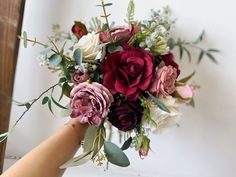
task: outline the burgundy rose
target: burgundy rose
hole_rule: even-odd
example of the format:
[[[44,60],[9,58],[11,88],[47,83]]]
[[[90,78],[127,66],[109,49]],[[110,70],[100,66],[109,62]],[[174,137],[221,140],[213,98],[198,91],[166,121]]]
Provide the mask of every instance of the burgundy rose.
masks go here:
[[[74,35],[79,39],[84,35],[86,35],[88,33],[87,30],[86,26],[82,23],[77,21],[75,21],[75,23],[72,27],[72,29],[71,29]]]
[[[118,26],[114,27],[108,32],[101,32],[99,36],[101,42],[105,43],[110,41],[114,42],[118,42],[125,43],[129,41],[133,36],[135,34],[140,31],[140,27],[138,26],[132,25],[128,25],[130,26]]]
[[[77,85],[88,80],[90,77],[88,73],[86,71],[85,73],[83,72],[79,69],[78,68],[72,76],[71,77],[71,81],[75,84],[73,85]]]
[[[149,91],[154,95],[157,97],[160,94],[167,96],[171,94],[175,91],[175,84],[177,76],[177,69],[170,65],[167,66],[163,63],[165,62],[161,62],[157,68],[156,67],[156,72],[152,80],[152,84],[150,86]]]
[[[180,72],[179,65],[174,61],[174,57],[172,53],[168,53],[168,54],[161,57],[164,57],[164,60],[163,60],[166,66],[169,66],[170,65],[174,67],[175,69],[176,67],[177,72],[177,76],[179,76]]]
[[[101,68],[104,75],[103,82],[104,86],[110,90],[112,94],[120,93],[127,97],[131,100],[136,100],[140,93],[148,88],[152,78],[153,74],[154,61],[150,54],[146,51],[142,49],[129,48],[128,50],[114,52],[108,55],[106,59],[101,63]]]
[[[70,105],[71,107],[71,116],[72,118],[76,118],[80,123],[88,123],[91,125],[100,125],[103,118],[107,116],[109,109],[110,106],[113,101],[113,98],[111,94],[108,89],[107,89],[102,85],[98,83],[95,82],[91,83],[83,82],[73,88],[70,95],[71,99]]]
[[[141,121],[141,120],[143,113],[143,109],[139,104],[137,101],[131,101],[124,99],[117,99],[119,100],[115,100],[115,101],[110,108],[110,111],[108,115],[108,119],[112,124],[112,125],[116,127],[120,130],[125,132],[134,129]]]

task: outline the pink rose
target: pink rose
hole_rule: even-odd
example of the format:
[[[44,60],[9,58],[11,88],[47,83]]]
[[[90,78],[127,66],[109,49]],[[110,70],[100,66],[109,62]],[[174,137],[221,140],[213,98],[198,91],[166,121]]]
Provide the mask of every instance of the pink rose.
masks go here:
[[[186,85],[184,86],[180,86],[176,87],[176,90],[179,95],[184,99],[191,99],[193,96],[193,91],[191,87],[192,86]]]
[[[108,112],[110,106],[113,101],[113,99],[112,95],[107,88],[100,84],[95,82],[91,83],[84,82],[79,84],[72,89],[70,97],[71,97],[71,104],[70,102],[71,110],[71,116],[72,118],[76,118],[81,123],[89,123],[90,125],[94,125],[99,126],[103,118],[107,116]]]
[[[175,84],[177,76],[177,69],[170,65],[166,66],[162,61],[162,64],[161,62],[157,68],[156,67],[156,72],[152,80],[152,83],[149,90],[154,96],[158,96],[160,94],[167,96],[171,94],[175,91]]]
[[[140,27],[134,25],[130,25],[128,26],[118,26],[114,27],[108,32],[101,32],[99,35],[100,41],[104,43],[109,42],[109,41],[125,43],[129,41],[133,36],[135,34],[140,31]]]
[[[88,80],[90,77],[88,73],[86,71],[85,73],[83,72],[79,69],[75,71],[75,72],[71,77],[71,81],[75,84],[73,85],[77,85]]]

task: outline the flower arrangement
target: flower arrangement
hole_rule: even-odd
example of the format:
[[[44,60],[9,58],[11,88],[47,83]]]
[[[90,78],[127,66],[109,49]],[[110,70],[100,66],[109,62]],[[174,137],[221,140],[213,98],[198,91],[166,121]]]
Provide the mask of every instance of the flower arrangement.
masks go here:
[[[181,70],[174,58],[182,58],[184,53],[191,62],[191,48],[199,50],[198,64],[205,56],[216,62],[213,54],[219,51],[215,49],[204,49],[199,47],[199,43],[203,40],[204,32],[193,42],[187,42],[179,38],[176,40],[169,35],[175,22],[170,17],[170,13],[168,7],[158,11],[152,10],[150,19],[143,21],[135,20],[134,15],[135,6],[133,0],[130,0],[127,12],[126,25],[122,26],[117,26],[113,23],[109,23],[107,11],[107,7],[113,5],[110,3],[106,3],[102,0],[98,6],[102,8],[104,13],[101,17],[103,18],[105,22],[96,17],[91,20],[90,27],[81,22],[76,21],[72,28],[72,33],[68,33],[61,31],[58,25],[53,25],[54,35],[48,38],[48,42],[44,44],[36,40],[32,40],[27,37],[26,31],[20,37],[23,41],[25,48],[30,41],[34,45],[41,45],[44,49],[41,53],[41,65],[45,66],[54,73],[58,73],[59,79],[57,83],[46,90],[37,98],[25,103],[17,104],[20,106],[25,106],[26,110],[12,127],[15,127],[25,114],[32,106],[36,102],[42,98],[42,105],[48,105],[49,110],[53,113],[52,104],[67,112],[71,118],[75,119],[81,123],[90,125],[85,136],[83,147],[83,153],[64,164],[61,168],[65,168],[82,164],[90,160],[101,166],[105,161],[123,167],[127,167],[130,163],[124,151],[131,147],[138,151],[139,156],[143,158],[148,155],[151,141],[148,136],[149,132],[158,133],[169,127],[177,125],[182,115],[178,108],[184,104],[194,106],[194,95],[199,86],[193,83],[187,83],[194,76],[195,72],[184,78],[179,79]],[[117,129],[121,138],[124,142],[121,148],[115,144],[111,142],[111,134]],[[59,99],[54,98],[53,93],[55,87],[61,88],[62,92]],[[179,48],[179,56],[175,57],[172,51],[176,48]],[[65,107],[62,105],[61,101],[65,96],[68,103]],[[9,135],[10,131],[0,136],[2,141]],[[67,41],[60,48],[55,42]]]

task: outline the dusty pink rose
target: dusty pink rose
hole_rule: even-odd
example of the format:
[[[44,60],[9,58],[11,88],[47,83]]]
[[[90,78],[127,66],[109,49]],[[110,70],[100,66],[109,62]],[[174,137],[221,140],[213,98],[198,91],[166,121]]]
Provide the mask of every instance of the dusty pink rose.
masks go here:
[[[103,118],[107,116],[108,112],[110,106],[113,101],[113,99],[112,95],[107,88],[100,84],[95,82],[91,83],[84,82],[79,84],[72,89],[70,97],[71,97],[71,104],[70,102],[71,110],[71,116],[72,118],[76,118],[81,123],[89,123],[90,125],[94,125],[99,126]]]
[[[133,37],[134,34],[140,31],[140,27],[134,25],[131,25],[127,26],[118,26],[114,27],[108,32],[101,32],[99,36],[101,42],[105,43],[110,41],[117,42],[125,43],[129,41],[129,39]]]
[[[73,85],[77,85],[88,80],[90,77],[88,73],[87,72],[83,72],[79,69],[77,70],[76,70],[74,74],[71,76],[71,81],[75,84]]]
[[[160,65],[156,68],[156,72],[152,80],[152,83],[149,90],[154,96],[158,96],[160,94],[167,96],[171,94],[175,91],[175,84],[177,76],[177,69],[170,65],[166,66],[164,63],[160,63]]]
[[[180,86],[176,87],[176,90],[179,95],[184,99],[191,99],[193,96],[193,91],[191,87],[192,86],[186,85],[184,86]]]

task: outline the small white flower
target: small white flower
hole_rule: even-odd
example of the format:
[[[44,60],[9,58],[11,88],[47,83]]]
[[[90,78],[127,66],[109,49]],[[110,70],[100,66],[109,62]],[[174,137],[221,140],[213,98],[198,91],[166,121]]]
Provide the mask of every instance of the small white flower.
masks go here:
[[[82,36],[82,37],[76,45],[75,43],[74,50],[80,48],[82,50],[83,54],[83,59],[86,60],[95,60],[97,57],[101,52],[101,48],[96,47],[100,44],[99,38],[99,34],[97,34],[94,32],[90,33],[87,33],[89,34]]]

